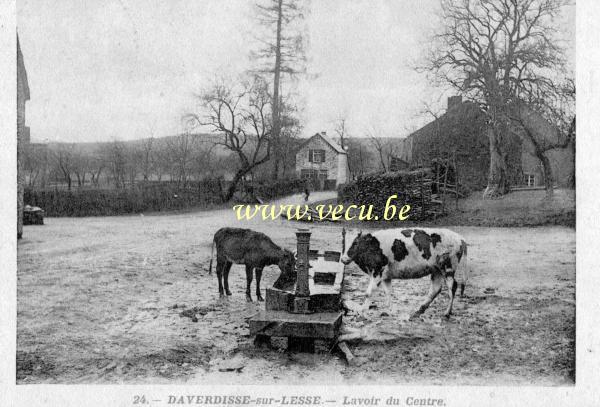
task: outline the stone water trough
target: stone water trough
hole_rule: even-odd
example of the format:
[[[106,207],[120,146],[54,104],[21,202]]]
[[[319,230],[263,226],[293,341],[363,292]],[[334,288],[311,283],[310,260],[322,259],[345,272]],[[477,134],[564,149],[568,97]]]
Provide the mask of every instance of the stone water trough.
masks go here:
[[[334,251],[321,252],[309,249],[311,232],[307,229],[297,229],[297,281],[291,286],[283,289],[267,288],[266,295],[265,310],[260,312],[249,320],[250,335],[256,336],[256,343],[269,342],[271,337],[287,337],[289,350],[313,352],[315,340],[325,340],[332,346],[336,345],[342,322],[342,292],[344,273],[344,266],[340,261],[341,253]]]

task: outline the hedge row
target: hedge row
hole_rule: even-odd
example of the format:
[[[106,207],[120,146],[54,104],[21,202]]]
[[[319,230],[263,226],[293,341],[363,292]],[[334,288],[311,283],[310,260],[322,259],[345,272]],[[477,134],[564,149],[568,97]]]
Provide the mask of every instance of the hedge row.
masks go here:
[[[42,190],[26,188],[24,194],[24,202],[29,205],[40,207],[45,210],[45,216],[55,217],[105,216],[159,211],[178,210],[190,208],[202,208],[220,204],[222,192],[228,187],[227,182],[214,180],[204,180],[206,181],[188,182],[184,188],[173,182],[157,182],[141,183],[132,188],[122,189],[75,189],[71,190],[53,189]],[[299,179],[268,184],[258,184],[253,187],[257,196],[265,199],[300,192],[302,183]]]
[[[255,187],[256,195],[264,200],[269,200],[273,198],[294,194],[304,190],[305,181],[301,179],[290,179],[288,180],[282,180],[271,183],[258,183]]]
[[[430,218],[436,211],[437,206],[432,200],[432,187],[433,175],[430,169],[421,169],[412,171],[402,171],[382,173],[373,173],[360,176],[353,182],[341,187],[338,192],[338,201],[358,205],[373,205],[373,212],[381,218],[388,198],[393,195],[399,196],[390,203],[399,207],[407,203],[412,207],[409,213],[409,220],[421,220]]]

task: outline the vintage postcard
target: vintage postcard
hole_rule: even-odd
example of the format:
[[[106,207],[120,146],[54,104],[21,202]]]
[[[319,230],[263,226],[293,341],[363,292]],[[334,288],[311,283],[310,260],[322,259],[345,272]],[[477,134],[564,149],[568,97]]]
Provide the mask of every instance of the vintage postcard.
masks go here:
[[[7,100],[13,134],[2,143],[7,157],[5,254],[6,275],[5,354],[6,405],[219,406],[347,405],[352,406],[599,405],[600,394],[593,384],[598,349],[595,261],[595,170],[592,117],[598,49],[591,27],[599,11],[594,2],[562,0],[429,0],[425,1],[281,0],[16,0],[2,12],[13,91]]]

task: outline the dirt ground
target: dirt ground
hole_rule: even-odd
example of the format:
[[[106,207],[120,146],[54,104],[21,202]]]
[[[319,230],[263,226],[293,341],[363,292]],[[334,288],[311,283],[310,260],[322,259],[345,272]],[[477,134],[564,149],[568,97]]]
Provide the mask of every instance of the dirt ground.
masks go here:
[[[409,313],[416,308],[427,292],[429,280],[393,281],[394,309],[384,310],[382,292],[374,298],[379,308],[370,310],[366,318],[350,313],[343,319],[345,327],[421,333],[389,341],[384,339],[349,344],[356,358],[349,366],[340,355],[328,353],[322,346],[317,354],[290,354],[275,341],[273,348],[256,348],[249,334],[246,320],[265,305],[245,302],[245,274],[242,266],[233,266],[230,278],[233,296],[219,300],[216,275],[208,275],[211,239],[218,227],[237,224],[230,209],[191,213],[85,218],[47,218],[45,226],[27,226],[18,247],[17,340],[17,383],[198,383],[241,384],[262,383],[301,384],[319,383],[338,384],[519,384],[556,385],[573,384],[575,379],[575,230],[558,226],[522,228],[452,227],[469,241],[468,260],[472,271],[465,297],[456,301],[453,316],[446,322],[442,317],[447,298],[445,289],[419,321],[407,322]],[[289,249],[294,249],[296,222],[256,220],[239,225],[262,231]],[[312,225],[312,247],[339,251],[341,247],[341,226],[332,224]],[[346,298],[361,302],[368,279],[353,265],[346,269]],[[262,287],[270,286],[279,275],[275,267],[265,269]],[[326,193],[314,193],[314,200],[329,198]]]

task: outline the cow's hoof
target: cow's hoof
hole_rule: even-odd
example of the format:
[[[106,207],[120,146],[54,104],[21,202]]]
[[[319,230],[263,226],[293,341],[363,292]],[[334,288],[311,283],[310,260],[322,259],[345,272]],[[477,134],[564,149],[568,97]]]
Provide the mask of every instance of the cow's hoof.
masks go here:
[[[446,314],[444,314],[444,316],[445,320],[449,320],[450,319],[450,315],[452,314],[448,313]]]
[[[257,300],[260,302],[264,302],[264,300],[262,296],[257,296]]]
[[[222,298],[226,295],[222,292],[220,292],[219,295],[220,298]]]
[[[253,303],[252,297],[248,296],[246,296],[246,301],[251,303],[252,301]]]
[[[230,290],[226,290],[226,294],[227,296],[231,296],[232,294]]]

